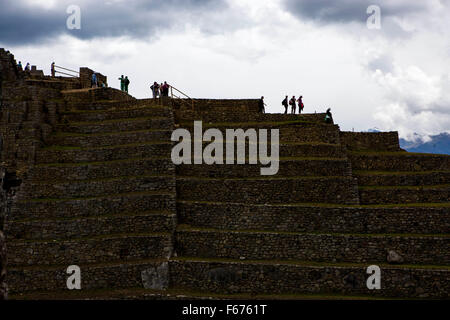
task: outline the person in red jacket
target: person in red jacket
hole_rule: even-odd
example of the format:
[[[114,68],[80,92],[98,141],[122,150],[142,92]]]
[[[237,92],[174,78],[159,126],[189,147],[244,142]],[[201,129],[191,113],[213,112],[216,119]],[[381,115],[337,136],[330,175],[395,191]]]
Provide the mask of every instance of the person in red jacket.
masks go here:
[[[299,114],[301,114],[304,108],[304,105],[302,100],[303,96],[300,96],[300,98],[298,100]]]

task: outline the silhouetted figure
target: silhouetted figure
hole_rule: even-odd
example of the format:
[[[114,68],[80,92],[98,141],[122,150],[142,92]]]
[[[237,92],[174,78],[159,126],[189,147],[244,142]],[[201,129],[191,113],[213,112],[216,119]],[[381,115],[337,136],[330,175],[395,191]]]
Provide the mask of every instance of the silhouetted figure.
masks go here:
[[[288,110],[288,97],[287,95],[283,101],[282,100],[282,105],[283,105],[285,109],[285,113],[283,114],[287,114]]]
[[[19,61],[19,64],[18,62],[17,67],[19,71],[23,71],[23,69],[21,61]]]
[[[159,90],[160,88],[159,84],[155,81],[153,85],[150,87],[152,91],[153,97],[155,99],[157,98],[159,94]]]
[[[329,109],[331,108],[327,109],[325,118],[325,122],[328,124],[333,124],[334,122],[333,123],[333,118],[331,113],[331,109]]]
[[[298,102],[299,114],[301,114],[304,108],[304,105],[302,100],[303,96],[299,96],[301,97],[298,99]]]
[[[30,68],[31,68],[29,63],[28,62],[24,70],[27,72],[30,72]]]
[[[128,93],[128,87],[130,83],[130,79],[129,81],[128,76],[126,76],[124,80],[124,88],[126,93]]]
[[[125,79],[123,75],[122,74],[120,78],[117,79],[120,80],[121,91],[124,91],[125,89],[125,84],[124,86],[125,80]]]
[[[291,113],[294,114],[296,113],[296,100],[295,96],[293,96],[290,101],[289,103],[291,106]]]
[[[258,111],[261,113],[265,113],[265,108],[266,104],[264,102],[264,96],[262,96],[258,101]]]
[[[165,81],[161,88],[162,96],[167,97],[169,96],[169,90],[170,86],[168,85],[166,81]]]
[[[52,62],[51,67],[51,76],[54,77],[55,77],[55,72],[56,74],[55,69],[55,62]]]

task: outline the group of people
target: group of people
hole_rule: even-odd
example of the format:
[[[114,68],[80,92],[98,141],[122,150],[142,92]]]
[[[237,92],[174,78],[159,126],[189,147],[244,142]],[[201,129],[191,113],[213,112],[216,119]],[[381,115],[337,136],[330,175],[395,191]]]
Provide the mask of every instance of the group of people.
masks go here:
[[[121,75],[121,77],[117,80],[120,80],[121,91],[123,91],[127,93],[128,93],[128,87],[130,83],[130,79],[129,81],[128,76]]]
[[[303,96],[300,96],[297,100],[295,96],[293,96],[290,100],[287,95],[283,101],[282,102],[283,107],[284,105],[285,110],[285,114],[289,113],[288,112],[288,106],[291,106],[291,112],[292,114],[296,114],[296,110],[298,105],[299,114],[301,114],[304,108],[303,100]]]
[[[167,97],[169,96],[169,92],[170,86],[165,80],[164,83],[159,84],[155,81],[150,87],[151,91],[152,89],[153,98],[155,99],[159,97]]]
[[[18,70],[20,71],[24,71],[28,72],[32,70],[31,69],[30,63],[27,63],[24,69],[23,68],[21,61],[19,61],[17,65]]]

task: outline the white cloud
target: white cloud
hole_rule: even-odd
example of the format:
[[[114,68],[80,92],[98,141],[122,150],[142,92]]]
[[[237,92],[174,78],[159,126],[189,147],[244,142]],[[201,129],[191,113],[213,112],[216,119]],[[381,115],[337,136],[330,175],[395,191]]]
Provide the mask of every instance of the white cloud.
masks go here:
[[[54,38],[52,43],[8,46],[18,59],[43,67],[48,74],[51,61],[70,68],[87,66],[107,75],[111,86],[118,88],[118,77],[123,73],[131,78],[130,93],[139,98],[150,97],[149,85],[154,81],[167,81],[194,97],[227,98],[257,98],[264,94],[269,105],[268,112],[282,112],[281,100],[287,95],[303,95],[307,112],[321,112],[331,106],[336,121],[343,130],[365,130],[375,127],[385,130],[399,130],[402,137],[410,136],[414,132],[431,135],[450,129],[450,54],[449,24],[445,15],[449,8],[440,6],[438,1],[431,1],[422,15],[420,10],[411,10],[406,16],[397,15],[379,31],[372,31],[357,23],[343,24],[317,24],[307,19],[298,19],[283,9],[280,1],[229,0],[227,12],[199,12],[184,24],[157,32],[155,36],[129,37],[96,37],[86,41],[65,35]],[[397,12],[407,3],[403,1],[391,6]],[[408,36],[404,36],[404,29],[408,30]]]

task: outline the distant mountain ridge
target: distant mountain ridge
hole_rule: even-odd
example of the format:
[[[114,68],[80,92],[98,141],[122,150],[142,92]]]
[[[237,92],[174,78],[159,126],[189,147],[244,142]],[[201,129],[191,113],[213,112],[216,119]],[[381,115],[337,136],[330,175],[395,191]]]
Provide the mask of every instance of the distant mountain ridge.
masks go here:
[[[426,153],[445,154],[450,155],[450,133],[442,133],[438,135],[430,136],[431,140],[424,142],[420,136],[416,141],[408,141],[404,139],[400,139],[400,147],[410,152]]]
[[[412,141],[401,138],[399,140],[401,148],[409,152],[421,153],[425,153],[444,154],[450,155],[450,133],[445,133],[445,132],[430,137],[431,140],[425,141],[424,136],[416,133],[414,135],[415,139]],[[378,128],[368,129],[368,132],[381,132]]]

